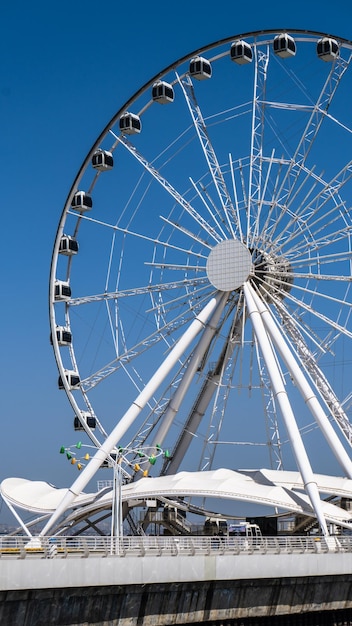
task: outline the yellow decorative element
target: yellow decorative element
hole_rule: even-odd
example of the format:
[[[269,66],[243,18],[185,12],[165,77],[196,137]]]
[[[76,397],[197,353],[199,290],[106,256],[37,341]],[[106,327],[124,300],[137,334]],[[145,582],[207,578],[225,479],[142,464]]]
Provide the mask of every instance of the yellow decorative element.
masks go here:
[[[134,470],[137,472],[141,469],[139,464],[136,463],[134,466]]]
[[[143,473],[143,477],[147,477],[148,475],[148,470],[144,470]]]
[[[90,458],[90,457],[89,453],[86,453],[84,457],[85,460],[89,460]]]
[[[73,457],[71,461],[72,466],[73,465],[76,464],[77,460]]]

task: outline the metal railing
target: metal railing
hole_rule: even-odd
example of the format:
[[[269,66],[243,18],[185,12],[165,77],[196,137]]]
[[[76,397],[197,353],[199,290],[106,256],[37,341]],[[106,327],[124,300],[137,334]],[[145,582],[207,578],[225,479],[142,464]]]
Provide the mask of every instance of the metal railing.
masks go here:
[[[347,552],[352,553],[352,537],[343,535],[334,537],[292,536],[263,537],[259,538],[204,536],[126,536],[122,537],[82,536],[75,537],[67,536],[58,537],[30,538],[23,536],[0,536],[0,559],[9,558],[38,558],[103,557],[112,556],[121,557],[140,556],[156,556],[230,555],[289,554],[310,553]]]

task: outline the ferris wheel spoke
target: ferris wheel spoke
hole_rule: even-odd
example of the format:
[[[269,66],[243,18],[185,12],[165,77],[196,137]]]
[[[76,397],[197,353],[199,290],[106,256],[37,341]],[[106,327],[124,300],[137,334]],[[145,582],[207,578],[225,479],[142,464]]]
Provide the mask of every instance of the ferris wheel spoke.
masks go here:
[[[163,333],[161,338],[167,343],[168,332],[165,332],[161,329],[167,329],[170,322],[170,316],[173,312],[177,312],[181,306],[191,310],[197,306],[212,294],[214,290],[209,290],[208,281],[204,279],[197,281],[194,279],[187,284],[184,280],[182,286],[186,287],[178,297],[159,300],[162,290],[158,291],[150,290],[147,292],[152,301],[150,306],[145,309],[145,314],[154,313],[156,314],[155,324],[158,330]],[[114,310],[115,315],[114,320],[119,319],[118,323],[111,321],[112,317],[109,310],[108,313],[112,335],[116,348],[116,354],[119,358],[119,352],[115,338],[117,330],[119,327],[121,338],[121,343],[124,347],[123,350],[128,352],[129,348],[125,338],[123,326],[119,313]],[[118,300],[114,300],[114,304],[118,304]],[[189,306],[191,301],[194,306]]]
[[[145,338],[143,341],[122,353],[115,359],[86,378],[81,381],[82,390],[86,393],[108,378],[115,373],[121,368],[125,368],[131,362],[136,359],[152,346],[159,342],[164,341],[164,334],[160,330]],[[176,331],[176,324],[173,324],[172,331]],[[184,325],[183,319],[178,325]],[[169,335],[171,331],[169,323],[168,325]]]
[[[202,184],[200,190],[198,185],[194,182],[192,178],[189,179],[198,196],[206,209],[207,213],[211,215],[212,221],[215,221],[219,232],[224,240],[228,238],[228,232],[226,233],[215,216],[219,214],[218,208],[205,187]],[[221,221],[223,221],[221,217]]]
[[[265,180],[263,184],[262,189],[260,192],[260,197],[258,198],[258,202],[257,217],[254,229],[253,230],[253,240],[257,241],[260,234],[261,227],[260,223],[263,209],[266,207],[265,198],[271,174],[272,166],[274,162],[274,149],[271,156],[271,158],[268,163],[267,174],[266,172]]]
[[[254,345],[256,354],[256,358],[259,375],[261,382],[261,387],[262,405],[265,418],[265,427],[266,437],[269,447],[270,468],[279,470],[283,468],[283,463],[282,446],[284,442],[282,441],[278,421],[278,413],[274,393],[271,385],[270,380],[264,360],[260,352],[257,340],[254,335]]]
[[[104,226],[111,230],[115,234],[117,231],[123,235],[128,236],[145,241],[148,241],[163,248],[179,251],[197,257],[206,259],[208,257],[204,254],[198,253],[193,250],[174,245],[166,241],[164,241],[159,238],[152,238],[144,234],[130,229],[126,227],[122,227],[104,222],[95,218],[91,218],[87,216],[82,216],[79,218],[100,226]],[[187,231],[188,236],[199,243],[203,243],[203,240],[196,235],[191,233],[190,231]],[[169,220],[161,217],[160,219]],[[176,224],[174,228],[178,228]],[[208,243],[208,247],[210,247]]]
[[[297,298],[290,293],[286,294],[286,298],[296,305],[300,307],[304,311],[308,312],[316,318],[326,324],[331,328],[341,333],[347,337],[352,338],[352,333],[346,327],[339,324],[334,320],[316,310],[310,305]]]
[[[285,226],[285,232],[296,227],[300,228],[302,223],[303,229],[307,222],[308,215],[312,213],[310,197],[317,187],[317,186],[323,182],[321,178],[315,174],[314,167],[308,171],[303,167],[305,175],[300,185],[292,196],[289,203],[285,204],[285,210],[287,214],[287,223]],[[279,242],[283,234],[283,231],[278,231],[274,220],[272,232],[276,242]],[[295,207],[295,200],[299,195],[300,193],[304,193],[304,197],[300,201],[299,205]],[[305,190],[305,185],[309,185],[308,190]],[[294,206],[294,210],[291,210],[291,206]]]
[[[351,133],[352,135],[352,128],[351,128],[345,124],[344,124],[339,120],[335,117],[334,117],[326,111],[323,111],[324,115],[335,124],[338,126],[339,126],[349,133]]]
[[[340,205],[336,205],[330,210],[325,212],[326,218],[324,223],[320,217],[312,224],[309,224],[309,218],[308,214],[305,219],[296,218],[295,225],[292,221],[293,228],[287,228],[287,231],[281,233],[277,238],[271,237],[275,242],[277,254],[285,249],[289,251],[291,261],[299,260],[301,254],[306,254],[313,244],[314,241],[314,247],[324,248],[342,240],[348,241],[350,237],[350,229],[347,227],[345,203]],[[334,224],[338,225],[335,228]]]
[[[160,219],[174,228],[174,229],[179,231],[195,241],[200,244],[207,249],[211,250],[212,246],[207,242],[204,239],[200,238],[199,234],[192,233],[191,231],[185,228],[179,224],[166,217],[161,215]],[[206,258],[206,255],[204,255],[204,258]]]
[[[307,228],[307,233],[309,237],[310,242],[314,242],[314,247],[321,249],[327,248],[333,244],[343,241],[349,241],[350,233],[346,230],[346,226],[344,225],[336,231],[328,232],[326,234],[319,237],[315,238],[313,233]],[[298,256],[299,259],[301,254],[305,254],[309,246],[305,240],[300,240],[296,245],[290,248],[290,255],[292,255],[293,259]]]
[[[68,306],[78,306],[89,303],[113,300],[117,300],[123,298],[148,294],[153,293],[157,293],[182,288],[180,287],[201,285],[205,282],[209,282],[204,278],[197,278],[187,279],[187,278],[180,281],[156,284],[150,284],[140,287],[132,288],[124,290],[120,290],[98,294],[94,294],[82,297],[71,298],[68,302]]]
[[[288,314],[281,302],[276,303],[286,329],[291,338],[295,346],[297,353],[301,358],[306,371],[311,375],[312,379],[316,382],[317,388],[323,400],[339,426],[348,443],[352,446],[352,425],[349,421],[347,416],[341,404],[326,377],[323,373],[316,360],[308,348],[298,328],[293,321],[292,317]]]
[[[276,198],[282,172],[283,166],[289,164],[282,158],[275,158],[273,152],[272,153],[270,159],[269,159],[263,155],[262,158],[263,163],[268,163],[268,169],[271,169],[273,163],[276,163],[278,167],[277,168],[276,176],[272,182],[273,188],[271,195],[274,198]],[[275,219],[276,203],[270,200],[266,202],[266,207],[267,215],[261,228],[261,232],[258,232],[258,239],[263,240],[266,233],[270,232],[276,220]],[[264,198],[262,202],[264,204]]]
[[[341,220],[341,215],[343,220],[343,213],[342,208],[345,209],[344,205],[340,205],[326,212],[326,223],[321,223],[321,218],[320,218],[310,225],[307,220],[307,229],[314,241],[319,243],[322,247],[340,239],[342,234],[346,239],[346,227],[335,231],[330,232],[334,226],[335,223],[339,224]],[[324,234],[328,231],[328,235]],[[295,251],[297,248],[293,248]]]
[[[200,470],[211,469],[213,465],[226,411],[230,399],[230,395],[234,388],[240,390],[248,384],[250,388],[255,389],[256,384],[252,379],[252,357],[253,351],[252,349],[249,370],[249,383],[243,381],[244,372],[243,359],[244,333],[246,318],[246,307],[242,295],[233,308],[233,322],[216,365],[207,376],[208,380],[199,399],[199,407],[202,407],[202,414],[205,413],[204,404],[211,405],[211,408],[206,431],[203,436],[203,446],[198,468]],[[217,385],[213,391],[211,385]]]
[[[337,222],[342,218],[342,221],[345,221],[345,225],[347,226],[347,221],[344,220],[344,214],[346,211],[346,202],[341,202],[325,212],[326,220],[325,224],[322,215],[323,211],[322,210],[323,206],[319,207],[320,216],[315,219],[315,221],[308,223],[310,231],[316,236],[318,233],[323,232],[333,224]]]
[[[273,108],[273,109],[298,111],[310,112],[311,114],[315,109],[315,105],[303,105],[295,103],[279,102],[267,101],[266,99],[265,104],[268,109]],[[323,113],[323,111],[320,112]]]
[[[162,310],[164,314],[171,311],[176,306],[183,305],[189,302],[191,298],[193,299],[198,298],[205,293],[210,294],[214,292],[209,286],[207,279],[198,279],[198,283],[194,278],[186,287],[185,291],[180,295],[175,298],[170,298],[166,301],[159,302],[158,300],[153,301],[153,305],[147,309],[146,308],[146,313]],[[197,285],[197,289],[193,288]]]
[[[209,235],[215,242],[219,242],[221,238],[214,228],[204,219],[166,179],[160,174],[156,168],[144,158],[125,136],[121,135],[119,138],[120,143],[126,147],[127,149],[142,165],[161,185],[186,212],[202,227],[203,231]]]
[[[236,220],[237,217],[218,161],[216,153],[212,144],[202,112],[196,98],[193,84],[191,79],[188,74],[180,78],[176,72],[177,79],[180,85],[194,124],[200,144],[213,180],[218,197],[221,203],[222,210],[222,214],[219,213],[213,201],[212,203],[213,209],[217,216],[224,224],[230,234],[235,238],[235,233],[233,229],[231,217],[235,219],[236,231],[238,227]]]
[[[343,282],[347,284],[352,281],[351,275],[345,275],[347,276],[340,275],[326,274],[326,275],[319,273],[311,273],[307,272],[301,273],[295,271],[295,279],[301,279],[308,280],[313,279],[316,281],[320,281],[327,282],[325,281]],[[311,290],[310,289],[311,293],[316,293],[316,290]],[[341,302],[340,300],[331,298],[337,302]],[[297,284],[296,286],[299,290],[300,287]],[[324,295],[323,293],[319,295]]]
[[[225,344],[219,360],[213,373],[214,379],[210,378],[209,383],[216,382],[216,387],[214,391],[214,397],[211,404],[211,409],[206,432],[204,436],[203,448],[198,468],[201,470],[208,470],[212,469],[214,463],[217,447],[220,443],[220,437],[224,423],[224,419],[226,411],[234,385],[235,373],[237,373],[237,386],[240,390],[242,386],[243,365],[242,360],[243,336],[245,321],[245,303],[241,297],[236,308],[236,313],[235,320]],[[253,350],[252,348],[249,371],[249,387],[254,389],[256,385],[253,380],[252,376],[253,372]],[[247,445],[257,445],[252,442]]]
[[[348,261],[351,262],[352,258],[352,250],[348,252],[338,252],[331,254],[320,254],[316,256],[313,255],[301,258],[301,256],[290,260],[291,265],[294,269],[296,275],[297,270],[304,268],[308,266],[315,266],[323,267],[332,263]],[[313,276],[318,278],[319,274],[318,273]],[[348,278],[350,275],[348,273]],[[346,278],[347,281],[347,275]]]
[[[243,233],[240,215],[238,196],[236,183],[234,170],[232,156],[229,152],[229,160],[231,175],[231,179],[233,192],[236,218],[236,222],[238,226],[238,232],[240,241],[243,241]]]
[[[320,306],[324,306],[326,301],[328,301],[340,306],[339,312],[335,321],[338,322],[344,312],[345,318],[344,328],[346,328],[350,318],[352,310],[351,309],[351,305],[348,299],[350,288],[348,285],[343,299],[333,297],[328,294],[313,289],[309,289],[306,287],[301,287],[296,285],[296,289],[304,294],[311,294],[311,300],[314,298],[315,303],[320,302]],[[328,348],[327,339],[323,340],[320,338],[316,338],[315,342],[319,350],[327,350]],[[330,346],[339,334],[341,329],[333,327],[337,334],[334,339],[330,337],[329,342]],[[307,328],[306,331],[312,341],[312,330]],[[279,302],[276,298],[275,303]]]
[[[98,370],[85,379],[81,381],[82,389],[86,392],[93,388],[114,373],[124,364],[129,363],[135,359],[151,347],[171,336],[193,320],[197,311],[209,301],[213,294],[206,294],[199,297],[195,304],[189,306],[187,314],[183,311],[174,317],[162,326],[158,327],[154,332],[146,336],[140,341],[131,347],[125,349],[125,351],[103,367]]]
[[[330,346],[333,340],[329,340],[320,338],[322,337],[313,330],[309,323],[297,308],[295,305],[285,301],[284,308],[285,313],[291,317],[293,325],[295,326],[300,333],[302,337],[306,337],[311,345],[315,347],[317,354],[322,354],[327,352],[330,350]],[[270,302],[273,306],[273,314],[277,316],[278,323],[282,323],[282,315],[281,311],[282,303],[281,299],[271,294],[270,297]]]
[[[331,195],[332,195],[339,191],[346,182],[351,176],[351,161],[348,161],[344,167],[338,173],[328,184],[329,190],[324,190],[325,192],[329,191]],[[337,119],[333,118],[325,112],[323,113],[332,120],[337,126],[341,125]],[[349,131],[348,132],[352,133],[352,130],[344,128]],[[302,169],[305,169],[304,165]]]
[[[267,71],[269,59],[269,49],[267,45],[265,52],[255,47],[254,59],[255,63],[254,72],[253,104],[252,117],[251,142],[249,168],[249,177],[247,227],[247,239],[253,246],[253,238],[259,227],[260,210],[259,206],[262,192],[262,164],[264,124],[265,98]]]
[[[208,281],[202,281],[196,288],[196,283],[193,282],[185,288],[180,295],[176,298],[161,299],[161,293],[157,299],[154,294],[151,294],[151,305],[145,311],[146,314],[152,313],[157,314],[154,322],[157,328],[162,328],[170,322],[171,316],[178,312],[182,309],[184,315],[188,316],[189,311],[195,312],[206,299],[213,296],[216,292],[209,286]]]
[[[345,209],[345,204],[339,199],[339,194],[342,189],[350,180],[352,176],[352,163],[351,161],[346,164],[342,170],[327,183],[324,182],[322,187],[318,193],[308,202],[308,198],[315,186],[310,189],[308,195],[306,195],[298,208],[296,208],[294,213],[284,228],[290,230],[301,218],[303,224],[311,229],[321,221],[324,229],[328,225],[326,218],[335,212],[340,216]],[[322,210],[329,201],[334,202],[334,206],[327,212]],[[284,242],[290,242],[298,235],[298,231],[293,231],[292,235]],[[275,241],[279,241],[282,236],[282,231],[279,233],[274,232]],[[288,203],[287,208],[289,209],[291,203]]]
[[[205,266],[201,266],[197,265],[193,266],[188,264],[184,265],[169,264],[164,262],[146,262],[145,264],[148,266],[161,269],[165,269],[178,271],[181,270],[186,272],[189,271],[205,273]]]
[[[231,387],[223,384],[220,377],[220,385],[216,386],[214,402],[212,404],[212,409],[210,414],[210,418],[207,431],[204,437],[203,449],[199,464],[199,470],[203,471],[205,470],[209,471],[213,467],[216,450],[216,448],[219,444],[219,439],[226,409],[228,400],[230,395]]]
[[[239,161],[239,169],[238,167],[239,174],[242,193],[244,206],[248,207],[248,199],[246,186],[246,182],[244,172],[243,162],[241,158]],[[245,217],[245,225],[248,229],[248,210],[247,213]]]
[[[347,60],[339,57],[332,66],[328,76],[318,97],[315,106],[303,131],[291,160],[291,164],[284,176],[274,202],[277,203],[280,197],[284,195],[286,206],[289,201],[292,194],[298,184],[302,167],[306,162],[309,153],[315,140],[318,135],[321,125],[325,117],[321,111],[325,111],[329,108],[339,84],[351,61],[351,54]],[[279,218],[277,224],[282,220]]]

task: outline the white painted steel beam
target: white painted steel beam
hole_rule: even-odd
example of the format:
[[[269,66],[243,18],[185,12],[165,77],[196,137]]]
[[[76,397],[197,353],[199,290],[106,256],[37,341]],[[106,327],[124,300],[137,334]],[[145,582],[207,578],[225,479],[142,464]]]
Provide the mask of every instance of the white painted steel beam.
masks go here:
[[[272,346],[270,342],[260,313],[256,305],[253,295],[254,291],[248,281],[243,286],[247,306],[248,314],[250,318],[269,374],[275,397],[280,407],[281,412],[288,434],[298,468],[301,474],[305,489],[309,497],[324,535],[329,535],[325,518],[322,510],[322,506],[316,481],[293,413]]]
[[[285,341],[270,312],[258,295],[253,289],[252,296],[261,315],[265,326],[273,341],[281,355],[307,406],[320,428],[335,456],[349,478],[352,478],[352,463],[350,458],[324,412],[312,388],[307,380],[296,359]]]

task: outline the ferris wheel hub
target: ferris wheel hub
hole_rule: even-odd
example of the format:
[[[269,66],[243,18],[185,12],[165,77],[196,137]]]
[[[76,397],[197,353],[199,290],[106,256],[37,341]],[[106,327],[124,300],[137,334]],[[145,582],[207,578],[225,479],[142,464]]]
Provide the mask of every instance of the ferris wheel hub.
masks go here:
[[[271,253],[263,253],[256,249],[252,251],[252,257],[254,265],[253,280],[256,285],[260,290],[262,294],[266,299],[273,294],[282,299],[285,295],[291,291],[294,279],[294,276],[291,264],[284,256]]]
[[[252,270],[252,261],[250,252],[240,241],[233,239],[229,239],[219,242],[211,251],[207,261],[206,268],[208,279],[215,288],[221,291],[232,291],[238,289],[248,278]]]

